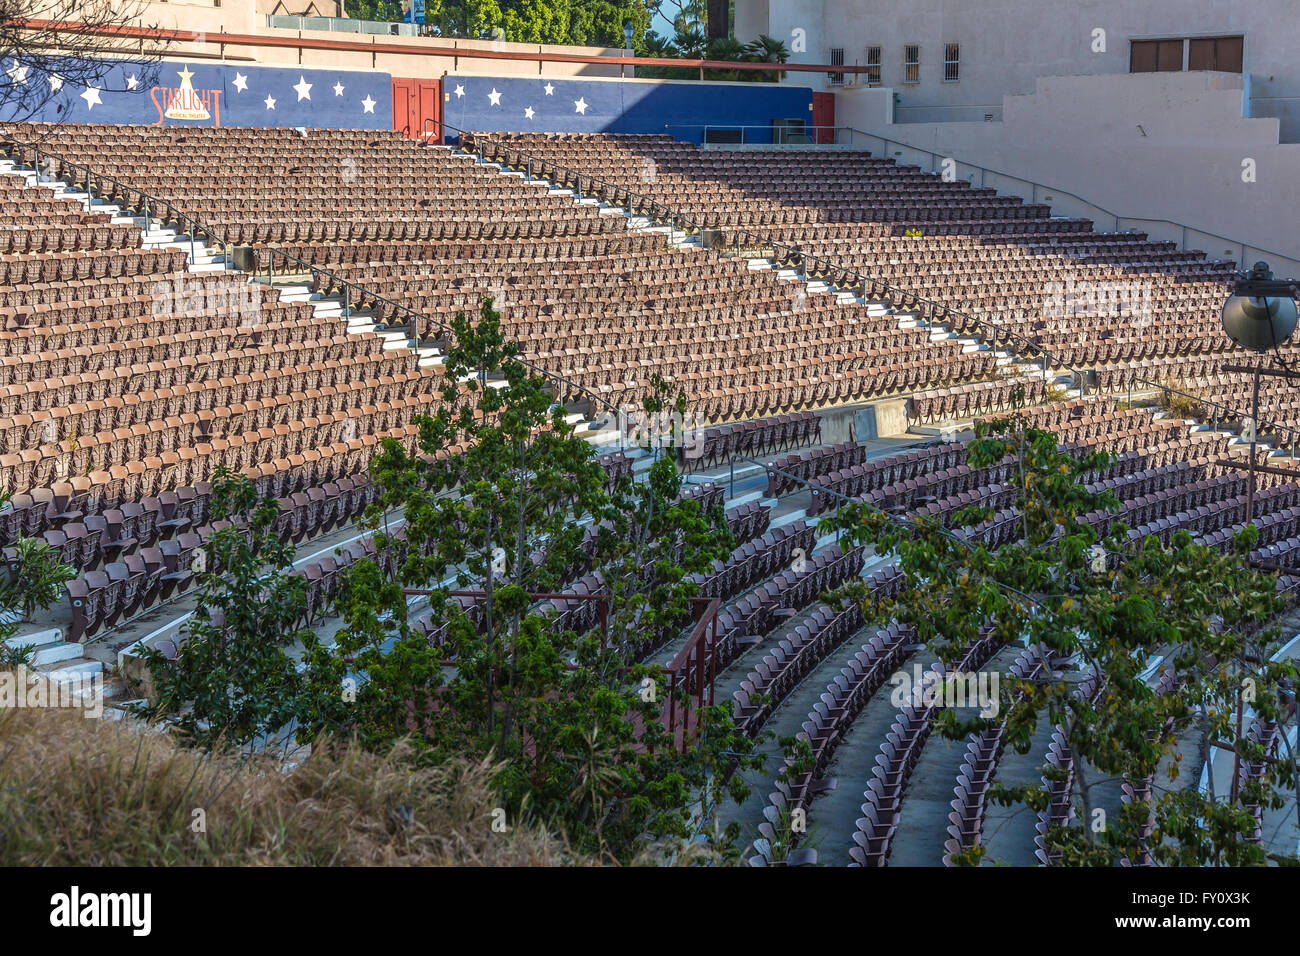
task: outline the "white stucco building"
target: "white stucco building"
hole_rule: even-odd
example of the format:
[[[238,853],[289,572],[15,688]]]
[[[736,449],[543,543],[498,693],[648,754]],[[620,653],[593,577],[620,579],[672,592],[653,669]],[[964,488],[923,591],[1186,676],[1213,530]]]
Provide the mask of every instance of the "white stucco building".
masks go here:
[[[890,138],[892,146],[870,138],[862,141],[924,166],[931,160],[900,145],[922,148],[1067,191],[1124,216],[1167,220],[1300,259],[1300,26],[1298,0],[917,0],[736,0],[735,34],[746,42],[762,32],[783,40],[792,51],[791,61],[879,65],[871,77],[800,75],[791,82],[813,82],[836,93],[836,123]],[[1203,233],[1189,243],[1219,257],[1229,252],[1229,245]],[[963,167],[963,176],[982,175],[972,167]]]

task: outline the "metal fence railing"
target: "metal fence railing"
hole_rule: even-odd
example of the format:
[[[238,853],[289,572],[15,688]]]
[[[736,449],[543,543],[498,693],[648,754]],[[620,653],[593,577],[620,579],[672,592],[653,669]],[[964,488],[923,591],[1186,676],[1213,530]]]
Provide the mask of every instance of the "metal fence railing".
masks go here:
[[[924,148],[914,146],[876,134],[853,129],[853,143],[878,154],[938,175],[947,174],[957,181],[967,182],[977,188],[993,188],[1000,193],[1018,196],[1031,204],[1051,204],[1054,214],[1092,220],[1098,230],[1119,233],[1143,232],[1155,240],[1172,242],[1181,250],[1199,249],[1213,258],[1232,258],[1243,268],[1260,259],[1268,260],[1276,272],[1300,275],[1300,259],[1176,221],[1151,217],[1122,216],[1071,192]]]

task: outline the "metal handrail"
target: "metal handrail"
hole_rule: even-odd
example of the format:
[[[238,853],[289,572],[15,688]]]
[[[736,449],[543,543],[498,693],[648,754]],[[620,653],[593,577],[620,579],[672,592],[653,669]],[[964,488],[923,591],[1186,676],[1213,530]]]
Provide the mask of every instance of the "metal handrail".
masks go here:
[[[1018,333],[1002,328],[995,321],[969,315],[883,280],[871,278],[858,271],[818,256],[803,252],[794,244],[739,228],[729,231],[732,236],[753,239],[758,244],[787,249],[802,260],[823,263],[828,271],[856,279],[854,283],[836,283],[837,288],[842,285],[861,284],[865,295],[868,288],[883,290],[882,299],[898,300],[907,308],[913,303],[923,306],[927,312],[927,321],[950,317],[989,330],[994,352],[999,340],[1015,342],[1022,351],[1042,355],[1046,372],[1047,363],[1070,372],[1083,397],[1087,392],[1087,374],[1060,360],[1046,347]],[[681,230],[703,232],[705,227],[688,216],[659,201],[594,175],[582,173],[554,161],[540,158],[521,148],[492,139],[489,133],[476,133],[442,122],[443,127],[461,135],[460,147],[468,152],[464,137],[471,137],[471,146],[479,161],[483,163],[483,151],[476,141],[481,137],[504,152],[516,154],[516,161],[524,158],[528,179],[533,178],[535,162],[542,177],[561,182],[545,175],[548,169],[572,174],[581,199],[584,179],[588,188],[603,189],[613,193],[615,197],[603,196],[609,202],[620,202],[618,194],[625,195],[629,204],[635,198],[643,210],[650,209],[650,217],[665,220],[655,212],[660,209],[667,214],[667,223],[672,230],[680,224],[690,228]]]
[[[1285,433],[1290,436],[1291,457],[1296,457],[1296,453],[1300,448],[1300,429],[1259,417],[1254,417],[1249,413],[1164,384],[1145,379],[1131,379],[1128,386],[1128,395],[1127,402],[1131,405],[1135,385],[1144,386],[1170,394],[1181,396],[1213,410],[1211,425],[1216,430],[1220,419],[1239,419],[1243,421],[1254,421],[1256,434],[1262,430],[1268,432]]]
[[[1031,187],[1031,202],[1038,202],[1036,191],[1068,197],[1085,206],[1090,207],[1115,220],[1115,232],[1123,233],[1118,224],[1123,220],[1167,225],[1183,231],[1185,244],[1188,231],[1240,247],[1244,258],[1245,250],[1250,249],[1269,257],[1293,263],[1300,263],[1296,257],[1274,251],[1180,222],[1157,217],[1121,216],[1092,201],[1066,190],[1057,188],[1020,176],[936,152],[927,148],[914,146],[876,134],[850,127],[854,134],[881,141],[886,159],[891,144],[907,150],[924,154],[930,158],[930,173],[936,174],[936,165],[943,160],[950,160],[958,165],[978,170],[982,173],[979,188],[988,188],[985,184],[985,176],[989,175],[1017,181]],[[1238,264],[1244,267],[1244,262]]]
[[[113,187],[106,199],[129,201],[132,194],[137,197],[131,210],[143,210],[147,234],[160,206],[171,213],[158,221],[188,225],[192,263],[195,259],[195,232],[219,241],[227,253],[233,246],[224,227],[219,230],[181,211],[175,204],[95,171],[88,165],[72,161],[46,148],[20,140],[7,133],[2,133],[0,142],[14,146],[16,150],[5,149],[7,155],[17,155],[22,160],[24,150],[32,150],[34,171],[39,184],[41,173],[41,154],[73,171],[80,170],[85,174],[87,211],[93,211],[96,184],[110,183]],[[453,332],[450,326],[280,249],[267,245],[256,251],[267,253],[267,284],[275,288],[275,256],[302,267],[300,271],[317,278],[323,277],[343,288],[345,296],[344,313],[351,312],[352,295],[355,290],[359,302],[376,301],[406,316],[410,337],[419,344],[419,322],[427,322],[446,334]],[[590,389],[516,355],[515,361],[543,377],[581,394],[594,404],[599,404],[617,415],[618,407]],[[563,402],[564,391],[556,399]],[[260,269],[249,274],[257,277]],[[99,196],[105,198],[101,187]]]
[[[848,131],[850,135],[849,139],[851,145],[855,129],[850,126],[828,125],[808,125],[796,127],[782,127],[769,124],[735,124],[716,123],[712,124],[665,124],[664,129],[704,130],[703,139],[707,141],[709,130],[740,130],[742,134],[742,145],[842,145],[837,142],[832,144],[820,144],[813,142],[805,144],[784,144],[775,139],[770,143],[748,143],[744,135],[746,130],[757,129],[778,137],[783,133],[806,134],[822,130],[830,130],[835,133],[838,141],[840,131]]]

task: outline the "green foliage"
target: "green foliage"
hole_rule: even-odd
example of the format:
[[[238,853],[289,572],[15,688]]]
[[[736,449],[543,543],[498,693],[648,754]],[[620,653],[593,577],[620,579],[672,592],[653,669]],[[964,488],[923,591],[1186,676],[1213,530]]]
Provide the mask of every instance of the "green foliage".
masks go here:
[[[35,644],[21,644],[15,646],[5,645],[0,647],[0,665],[7,669],[29,665],[34,655],[35,649]]]
[[[345,10],[348,17],[355,19],[388,22],[399,22],[403,20],[405,3],[401,0],[345,0]]]
[[[159,693],[145,711],[150,718],[174,717],[182,741],[206,750],[252,745],[262,736],[285,727],[298,709],[302,682],[288,648],[309,638],[310,630],[299,626],[305,607],[304,582],[289,574],[295,549],[276,535],[274,526],[281,509],[273,498],[260,499],[254,482],[242,474],[219,468],[212,483],[211,513],[214,522],[228,519],[231,523],[209,535],[193,568],[198,582],[196,608],[175,661],[152,649],[143,655]]]
[[[1044,658],[1077,661],[1073,676],[1002,682],[999,717],[963,721],[951,710],[941,712],[935,726],[949,739],[960,739],[1004,719],[1007,744],[1026,754],[1041,723],[1060,725],[1076,761],[1071,787],[1080,822],[1046,835],[1067,865],[1109,865],[1141,853],[1140,829],[1154,813],[1155,831],[1146,844],[1161,863],[1238,865],[1264,862],[1264,850],[1241,837],[1255,826],[1246,804],[1278,809],[1297,782],[1293,759],[1279,760],[1242,792],[1202,794],[1180,769],[1184,753],[1219,749],[1218,760],[1265,760],[1262,749],[1235,726],[1239,691],[1249,685],[1256,715],[1287,721],[1288,686],[1295,686],[1295,664],[1269,661],[1279,633],[1268,625],[1283,610],[1272,576],[1252,570],[1242,560],[1257,538],[1253,527],[1239,534],[1234,552],[1223,554],[1178,531],[1167,547],[1153,537],[1130,546],[1120,520],[1102,538],[1080,519],[1089,512],[1118,507],[1112,495],[1091,493],[1083,486],[1113,461],[1105,452],[1074,456],[1059,448],[1055,436],[1015,418],[979,424],[967,460],[974,470],[1010,462],[1020,540],[990,552],[978,537],[955,534],[931,518],[908,518],[901,524],[863,504],[849,504],[832,521],[851,543],[868,543],[897,557],[908,584],[899,597],[875,603],[860,584],[842,592],[861,601],[870,617],[908,623],[942,660],[952,666],[987,627],[1004,642],[1038,646]],[[1153,804],[1134,802],[1093,828],[1094,787],[1159,775]],[[993,782],[989,800],[1040,810],[1048,800],[1045,786],[1009,787]],[[1158,694],[1141,675],[1155,655],[1162,655],[1161,672],[1172,667],[1180,682],[1174,693]],[[978,504],[955,515],[954,529],[972,529],[990,517],[992,509]],[[1080,674],[1099,674],[1101,692],[1091,701],[1075,693]],[[1052,780],[1059,772],[1045,765],[1043,774]]]
[[[23,622],[30,622],[37,610],[49,608],[63,592],[63,585],[77,576],[76,568],[62,563],[59,552],[40,539],[22,537],[14,543],[16,568],[8,578],[0,579],[0,608],[21,612]],[[13,623],[0,626],[0,639],[10,636],[17,630]]]
[[[406,519],[400,538],[376,532],[376,544],[396,556],[392,579],[369,560],[352,565],[336,602],[345,620],[332,649],[308,640],[309,689],[301,715],[303,737],[355,735],[379,750],[412,733],[421,760],[437,764],[461,757],[499,761],[494,783],[511,822],[528,817],[564,834],[576,850],[630,861],[655,840],[671,856],[683,841],[716,840],[708,830],[730,766],[746,759],[750,742],[736,732],[726,705],[698,711],[699,740],[682,755],[659,720],[667,688],[661,668],[640,663],[645,652],[690,623],[691,573],[728,552],[734,543],[719,513],[704,515],[695,501],[677,501],[681,483],[670,453],[655,460],[647,482],[622,481],[611,491],[589,444],[575,435],[540,379],[515,360],[517,349],[501,336],[499,317],[487,299],[476,324],[458,314],[445,366],[443,401],[434,415],[420,419],[419,455],[389,441],[371,467],[382,494],[369,516],[376,529],[400,509]],[[583,567],[601,567],[609,592],[608,633],[561,631],[530,594],[556,591]],[[408,624],[402,586],[429,589],[432,618],[447,640],[434,646]],[[459,589],[482,592],[482,620],[472,620],[448,592]],[[338,688],[350,676],[356,685],[352,699],[341,699]],[[587,527],[600,526],[587,554],[583,547]],[[725,852],[735,832],[716,841]]]
[[[505,41],[567,45],[581,45],[621,48],[625,45],[624,23],[632,23],[634,31],[634,49],[649,28],[653,8],[643,0],[427,0],[425,15],[426,24],[433,33],[447,37],[490,38],[499,30]],[[393,0],[348,0],[347,13],[354,18],[393,21],[402,21],[404,3]]]

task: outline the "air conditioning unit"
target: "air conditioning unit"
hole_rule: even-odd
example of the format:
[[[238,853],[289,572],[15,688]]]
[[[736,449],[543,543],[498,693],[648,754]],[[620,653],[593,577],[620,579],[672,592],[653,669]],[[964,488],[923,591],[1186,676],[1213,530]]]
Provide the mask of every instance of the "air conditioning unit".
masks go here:
[[[807,122],[803,119],[774,119],[772,123],[773,131],[773,142],[779,144],[809,143],[810,141],[807,130]]]

